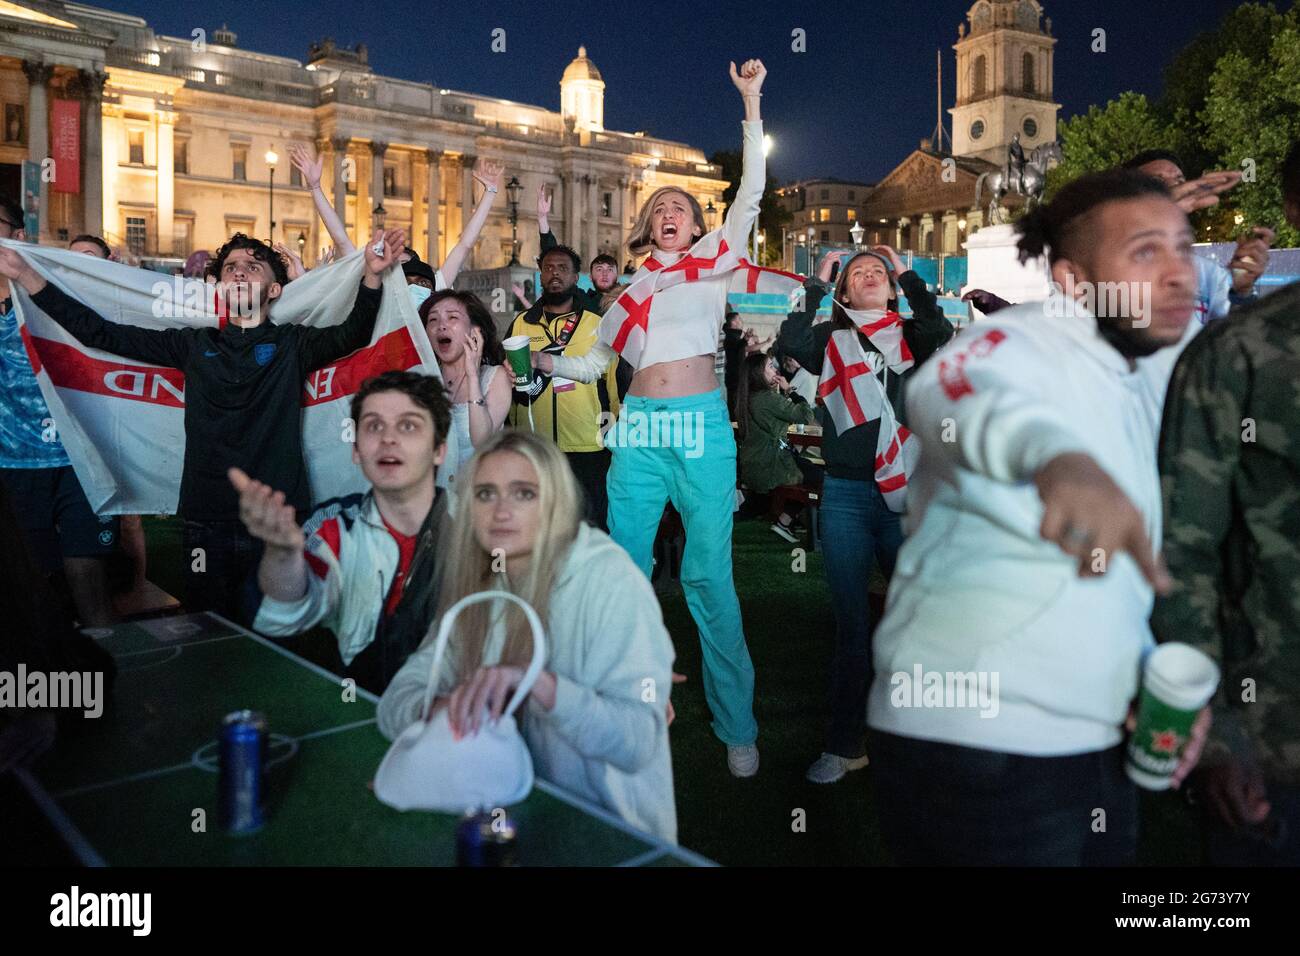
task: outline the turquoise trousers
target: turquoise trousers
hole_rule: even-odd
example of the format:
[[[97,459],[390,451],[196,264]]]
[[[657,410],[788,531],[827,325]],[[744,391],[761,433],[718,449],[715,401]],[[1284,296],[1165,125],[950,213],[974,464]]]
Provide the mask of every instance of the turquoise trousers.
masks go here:
[[[739,603],[733,581],[732,542],[737,450],[725,401],[721,389],[706,393],[660,400],[627,395],[618,421],[605,437],[613,458],[607,480],[609,533],[648,577],[652,569],[654,543],[666,502],[671,501],[682,517],[687,535],[680,576],[687,604],[698,629],[703,655],[705,696],[714,718],[712,727],[718,738],[728,745],[752,745],[758,733],[753,713],[754,672],[744,635]]]

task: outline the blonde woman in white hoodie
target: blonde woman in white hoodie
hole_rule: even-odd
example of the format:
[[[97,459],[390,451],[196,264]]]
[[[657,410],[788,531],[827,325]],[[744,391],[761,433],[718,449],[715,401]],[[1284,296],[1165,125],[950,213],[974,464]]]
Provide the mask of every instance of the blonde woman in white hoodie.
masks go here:
[[[578,487],[565,457],[553,443],[526,432],[507,430],[492,435],[464,468],[447,553],[459,556],[443,582],[439,616],[467,594],[496,589],[508,589],[535,607],[547,630],[546,662],[524,706],[517,712],[538,776],[604,807],[630,824],[669,842],[676,842],[676,817],[666,712],[674,653],[653,588],[626,553],[601,531],[582,522]],[[379,702],[379,729],[392,740],[411,724],[448,706],[452,729],[458,736],[477,733],[484,708],[495,719],[522,678],[531,654],[531,635],[521,614],[503,602],[473,604],[458,616],[440,671],[430,713],[421,713],[433,658],[432,634],[396,676]]]
[[[901,863],[988,865],[1113,865],[1131,862],[1136,852],[1137,794],[1124,773],[1121,744],[1144,653],[1154,645],[1148,623],[1155,592],[1169,585],[1158,557],[1162,500],[1139,360],[1179,341],[1197,303],[1191,227],[1159,182],[1125,170],[1080,177],[1020,221],[1022,258],[1047,254],[1056,291],[1049,299],[1001,310],[939,350],[909,383],[906,413],[923,449],[911,487],[910,533],[899,554],[884,616],[874,637],[875,678],[868,698],[875,788],[884,835]],[[1176,785],[1195,763],[1208,725],[1204,714],[1174,779]],[[1101,295],[1122,287],[1128,298]]]

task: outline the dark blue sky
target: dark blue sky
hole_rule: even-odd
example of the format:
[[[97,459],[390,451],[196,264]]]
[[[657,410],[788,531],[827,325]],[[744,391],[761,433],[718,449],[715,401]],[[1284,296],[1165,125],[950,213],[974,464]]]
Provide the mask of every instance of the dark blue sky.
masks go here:
[[[160,33],[187,38],[195,27],[215,28],[227,22],[243,48],[304,59],[310,41],[329,35],[342,45],[366,42],[373,68],[380,73],[559,109],[559,76],[582,43],[606,80],[605,126],[624,131],[642,130],[712,150],[737,146],[742,105],[727,76],[727,60],[759,56],[770,70],[762,106],[767,129],[777,141],[769,166],[780,180],[822,175],[874,181],[892,168],[935,127],[935,49],[943,49],[945,111],[955,98],[953,42],[972,0],[879,0],[827,3],[648,0],[520,0],[516,2],[386,2],[334,0],[262,2],[223,0],[88,0],[94,4],[143,17]],[[1199,32],[1213,28],[1239,2],[1221,0],[1042,0],[1056,37],[1055,91],[1063,119],[1130,88],[1156,97],[1162,89],[1162,72],[1176,51]],[[490,53],[491,33],[497,26],[506,29],[506,53]],[[1091,53],[1092,30],[1106,29],[1108,53]],[[791,53],[791,30],[806,30],[807,53]]]

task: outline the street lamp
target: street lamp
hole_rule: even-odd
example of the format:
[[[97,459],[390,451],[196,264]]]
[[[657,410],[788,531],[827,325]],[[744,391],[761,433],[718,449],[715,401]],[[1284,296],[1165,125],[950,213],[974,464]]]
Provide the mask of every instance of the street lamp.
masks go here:
[[[1243,226],[1245,219],[1244,214],[1239,211],[1234,215],[1234,222],[1237,227]]]
[[[301,229],[296,241],[299,251],[299,260],[303,259],[305,252],[305,247],[307,240],[304,232]]]
[[[865,231],[864,227],[856,219],[852,228],[849,230],[855,247],[855,251],[860,248]]]
[[[816,253],[814,243],[816,232],[815,227],[809,226],[806,231],[808,243],[808,255],[809,275],[812,275],[815,267]]]
[[[269,206],[270,240],[274,243],[274,232],[275,228],[274,211],[274,175],[278,157],[273,149],[269,149],[264,156],[266,162],[269,170]]]
[[[372,218],[375,230],[383,230],[385,225],[387,211],[380,199],[372,212]]]
[[[518,250],[517,237],[518,206],[522,191],[522,186],[516,177],[512,176],[506,187],[510,210],[510,220],[512,231],[512,252],[509,265],[516,266],[520,264],[517,255]]]
[[[969,222],[964,218],[958,220],[957,224],[960,231],[964,232],[967,228]]]
[[[711,198],[705,209],[707,224],[710,231],[712,231],[717,210]]]
[[[758,244],[758,264],[762,266],[764,259],[766,236],[765,232],[760,231],[757,238]]]

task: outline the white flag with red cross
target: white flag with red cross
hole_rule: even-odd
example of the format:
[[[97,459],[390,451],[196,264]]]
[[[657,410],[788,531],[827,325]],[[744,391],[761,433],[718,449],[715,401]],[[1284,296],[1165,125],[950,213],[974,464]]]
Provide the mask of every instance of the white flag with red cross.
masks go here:
[[[727,278],[731,293],[783,294],[792,299],[802,285],[803,279],[796,275],[755,265],[729,246],[722,232],[722,228],[704,235],[678,261],[666,266],[654,253],[644,261],[626,288],[605,313],[599,328],[599,338],[637,369],[650,329],[650,315],[654,293],[682,282]],[[717,316],[720,325],[723,316]]]
[[[16,289],[15,308],[28,354],[61,441],[93,509],[99,515],[175,513],[185,450],[185,375],[178,369],[150,365],[84,346]],[[440,377],[437,363],[400,271],[393,268],[383,278],[383,293],[370,344],[315,372],[303,383],[298,411],[302,416],[303,452],[314,503],[365,489],[368,483],[351,458],[350,399],[365,379],[389,369],[412,370]],[[108,321],[155,329],[218,326],[225,321],[212,284],[132,267],[65,250],[0,240],[19,250],[45,279],[87,305]],[[314,270],[286,285],[269,312],[272,322],[327,326],[343,322],[351,312],[365,263],[359,250],[347,258]]]
[[[907,482],[919,455],[919,441],[905,428],[898,423],[884,387],[876,375],[889,364],[886,355],[863,348],[855,330],[841,328],[831,333],[823,359],[823,368],[817,391],[818,400],[827,410],[838,434],[876,420],[880,421],[873,474],[889,509],[898,513],[905,509]],[[900,361],[904,369],[913,365],[909,350],[907,359]]]

